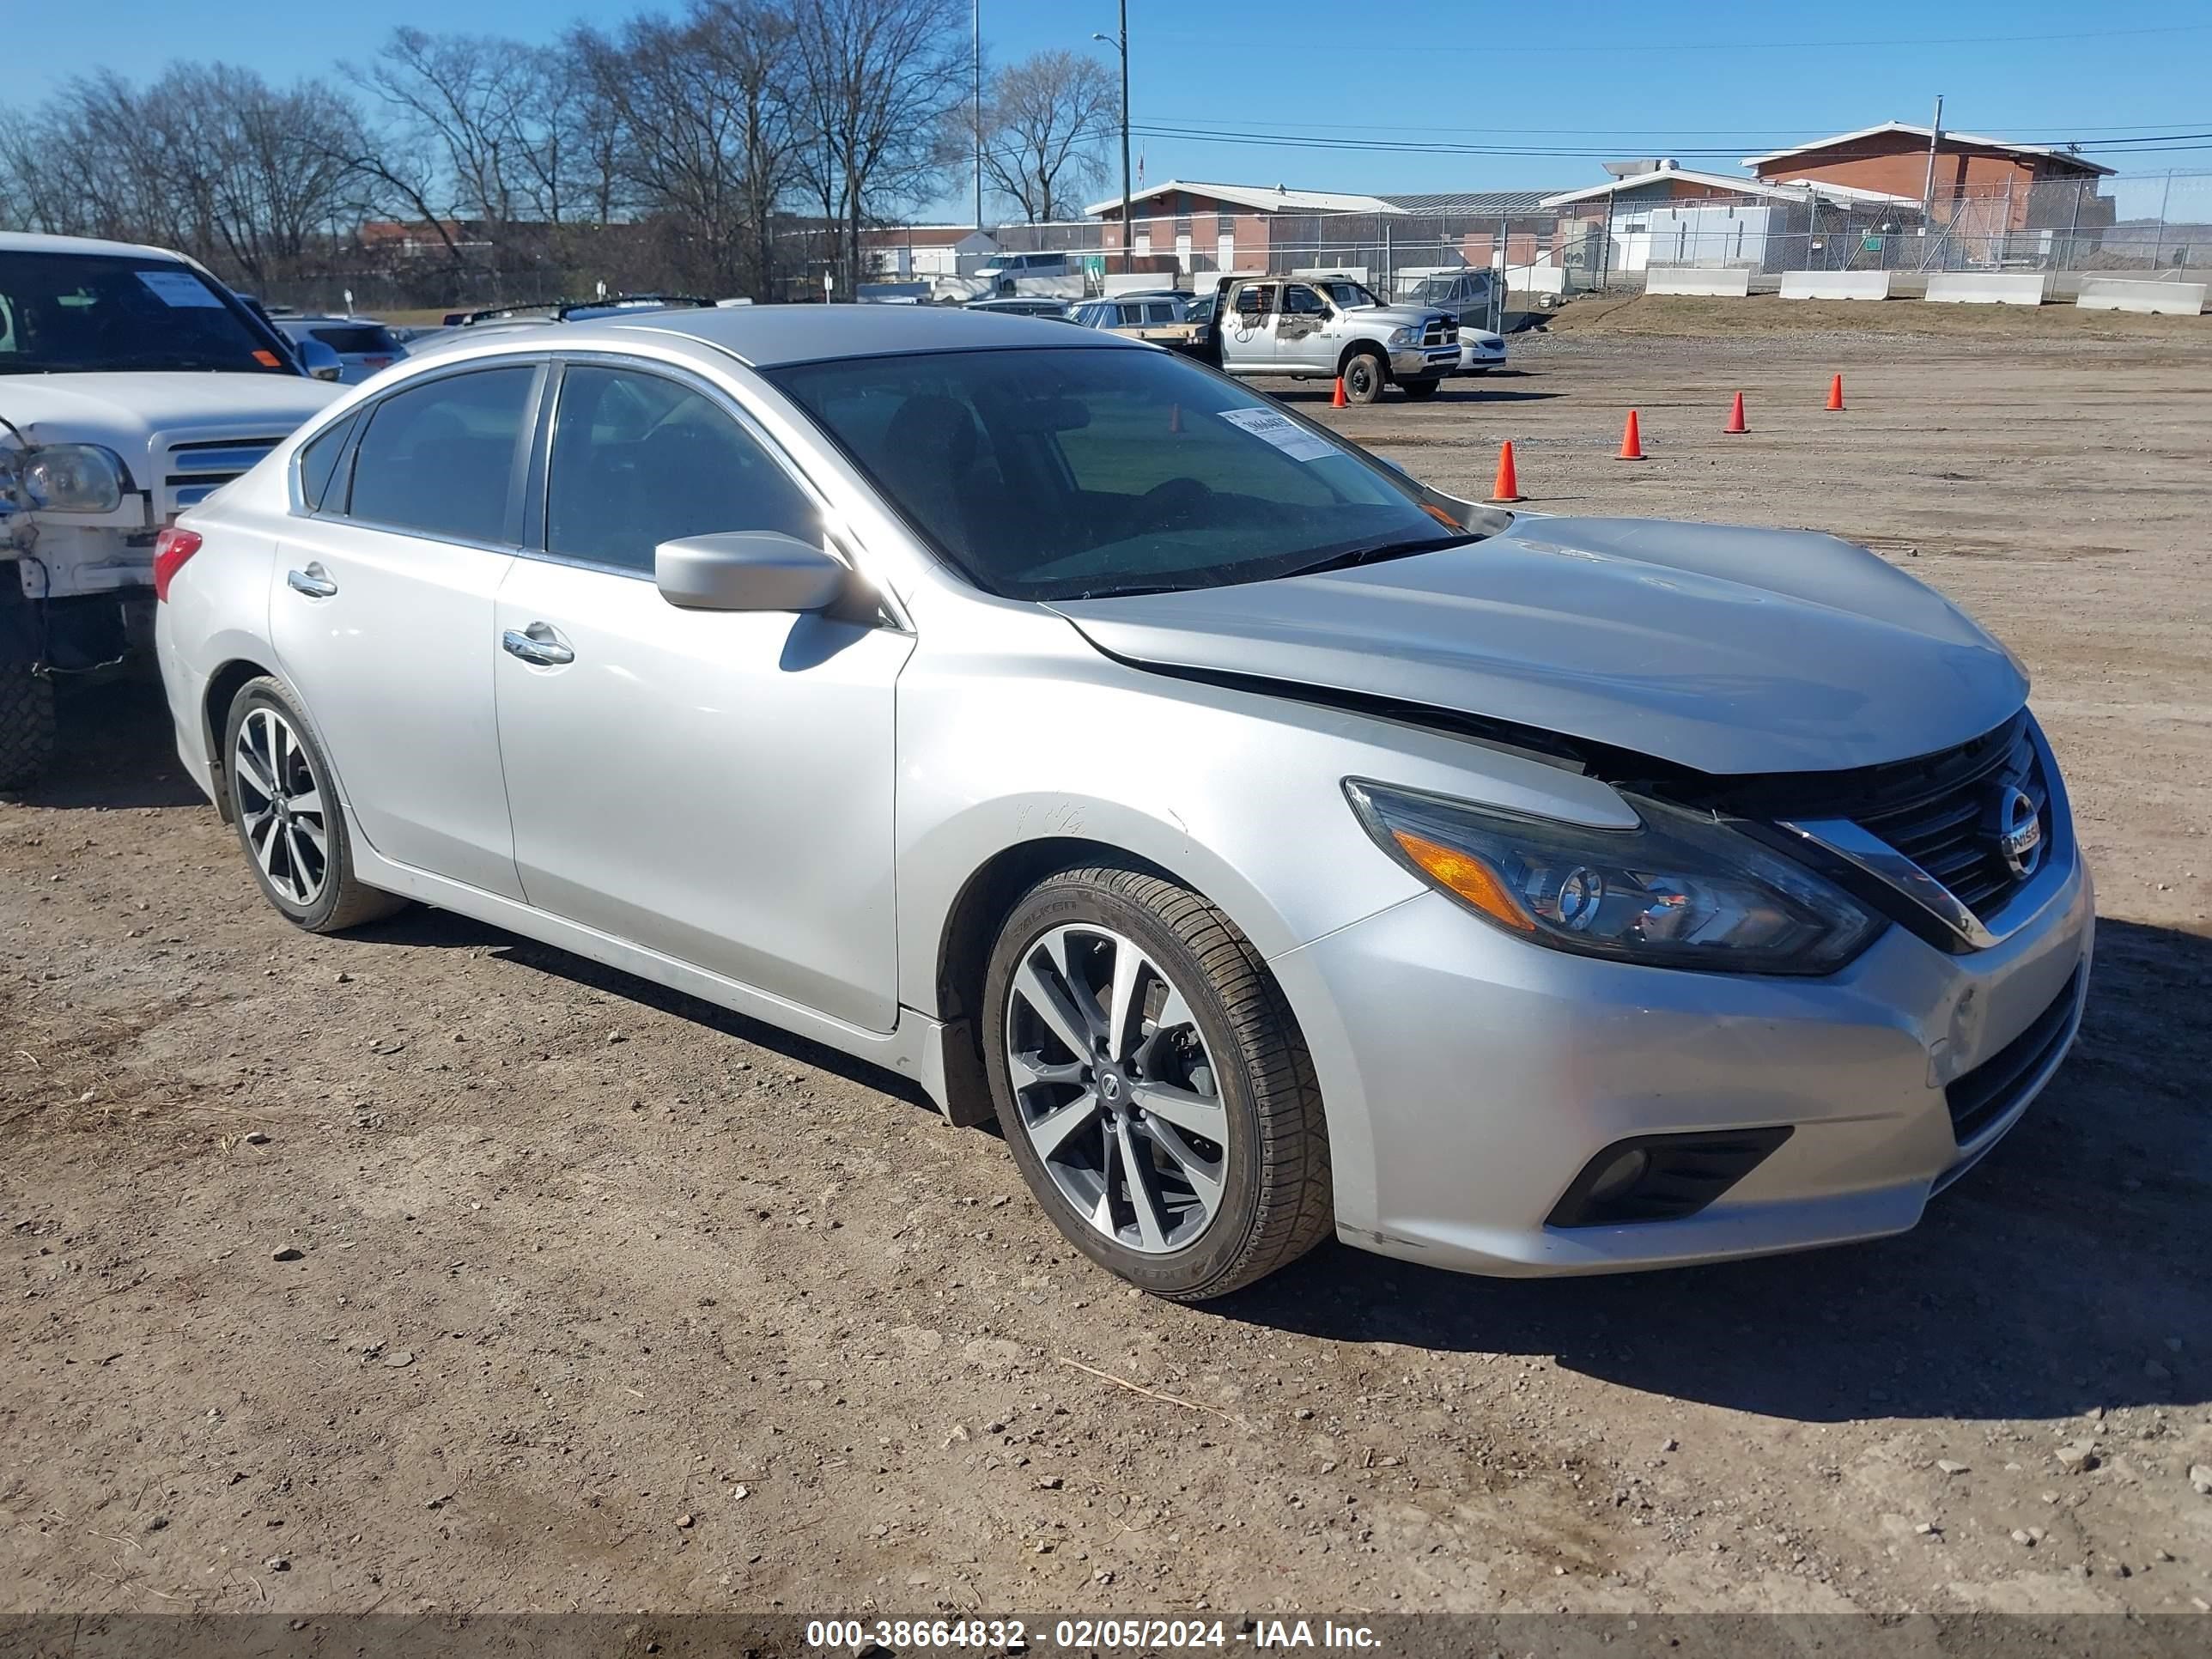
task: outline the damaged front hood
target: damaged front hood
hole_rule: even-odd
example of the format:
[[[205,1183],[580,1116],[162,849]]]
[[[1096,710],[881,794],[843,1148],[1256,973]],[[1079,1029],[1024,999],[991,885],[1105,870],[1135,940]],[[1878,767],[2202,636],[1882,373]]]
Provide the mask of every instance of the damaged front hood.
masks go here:
[[[1166,594],[1059,602],[1054,606],[1103,652],[1141,665],[1268,680],[1456,711],[1613,746],[1714,775],[1850,769],[1929,754],[1988,732],[2022,706],[2028,684],[2014,659],[1956,606],[1863,548],[1818,533],[1638,520],[1516,517],[1506,532],[1458,548],[1324,574]]]
[[[199,435],[231,436],[250,428],[256,435],[281,438],[347,390],[334,384],[273,373],[96,372],[0,375],[0,413],[36,443],[94,443],[113,449],[129,459],[146,453],[155,434],[173,443]]]

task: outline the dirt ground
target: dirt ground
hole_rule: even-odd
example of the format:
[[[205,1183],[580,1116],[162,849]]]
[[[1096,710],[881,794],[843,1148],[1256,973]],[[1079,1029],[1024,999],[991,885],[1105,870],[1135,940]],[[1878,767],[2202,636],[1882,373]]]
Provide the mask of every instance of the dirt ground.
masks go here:
[[[897,1079],[477,923],[419,911],[346,939],[296,933],[258,900],[230,835],[178,777],[156,694],[121,685],[73,700],[85,744],[27,802],[0,805],[0,1218],[11,1250],[0,1346],[0,1611],[738,1609],[758,1612],[2094,1609],[2204,1613],[2212,1599],[2212,1505],[2190,1470],[2212,1462],[2212,339],[2203,328],[1911,335],[1831,320],[1722,337],[1597,316],[1515,346],[1512,372],[1330,418],[1440,485],[1485,493],[1504,438],[1537,509],[1695,515],[1830,528],[1866,542],[1967,605],[2020,653],[2069,779],[2103,915],[2094,995],[2076,1054],[2019,1130],[1909,1237],[1851,1250],[1650,1277],[1493,1283],[1397,1265],[1336,1246],[1224,1304],[1186,1310],[1124,1291],[1059,1240],[989,1135],[946,1128]],[[1652,459],[1611,459],[1632,405]],[[1741,389],[1752,433],[1719,432]],[[1820,406],[1842,371],[1849,408]]]

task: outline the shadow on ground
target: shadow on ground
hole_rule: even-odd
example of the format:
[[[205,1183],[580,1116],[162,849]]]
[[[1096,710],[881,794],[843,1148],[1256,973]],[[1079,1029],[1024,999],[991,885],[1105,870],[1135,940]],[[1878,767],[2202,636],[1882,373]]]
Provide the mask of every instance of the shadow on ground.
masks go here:
[[[27,805],[57,809],[122,809],[182,805],[204,800],[198,789],[185,775],[175,753],[173,735],[161,686],[150,674],[134,674],[102,682],[58,680],[57,690],[58,744],[53,763],[43,780],[18,795]]]
[[[2007,1419],[2061,1416],[2098,1406],[2200,1406],[2212,1399],[2212,1109],[2199,1080],[2212,1071],[2212,1028],[2201,1016],[2212,987],[2212,943],[2193,934],[2105,920],[2081,1039],[2062,1071],[2014,1131],[1964,1180],[1933,1201],[1917,1230],[1877,1243],[1742,1263],[1647,1274],[1552,1280],[1483,1280],[1388,1261],[1339,1246],[1217,1307],[1231,1317],[1335,1340],[1551,1356],[1562,1366],[1643,1390],[1809,1422],[1873,1417]]]
[[[1401,392],[1387,391],[1370,408],[1380,410],[1398,409],[1415,410],[1441,404],[1504,404],[1552,400],[1565,395],[1557,392],[1508,389],[1486,386],[1480,379],[1449,381],[1425,403],[1408,399]],[[1334,391],[1328,381],[1292,386],[1270,386],[1264,387],[1276,402],[1300,405],[1330,405]]]
[[[1959,1185],[1936,1200],[1914,1232],[1870,1245],[1698,1269],[1597,1279],[1501,1281],[1449,1274],[1333,1246],[1249,1291],[1190,1315],[1231,1318],[1332,1340],[1554,1357],[1560,1365],[1646,1391],[1811,1422],[1872,1417],[2057,1417],[2096,1406],[2200,1406],[2212,1400],[2212,1110],[2201,1079],[2212,1074],[2212,942],[2197,934],[2104,920],[2082,1038],[2061,1073],[2011,1135]],[[497,959],[649,1006],[928,1109],[912,1081],[683,994],[451,914],[416,908],[359,933],[363,945],[491,948]],[[175,761],[159,687],[131,681],[72,694],[64,713],[71,737],[52,777],[27,798],[41,806],[108,809],[198,801]]]

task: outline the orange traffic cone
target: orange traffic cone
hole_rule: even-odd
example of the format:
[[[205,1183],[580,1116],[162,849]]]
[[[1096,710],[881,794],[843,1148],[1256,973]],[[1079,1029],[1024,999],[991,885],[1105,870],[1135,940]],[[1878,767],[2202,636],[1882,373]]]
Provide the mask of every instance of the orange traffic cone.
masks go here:
[[[1825,406],[1829,410],[1841,410],[1845,407],[1844,404],[1842,376],[1839,373],[1833,375]]]
[[[1631,410],[1627,416],[1621,447],[1617,459],[1626,460],[1642,460],[1646,459],[1641,447],[1638,416],[1636,410]]]
[[[1181,416],[1180,403],[1172,403],[1169,431],[1171,434],[1180,434],[1184,429]]]
[[[1501,447],[1491,501],[1501,504],[1518,502],[1527,499],[1518,491],[1513,443],[1507,440]]]
[[[1340,375],[1334,380],[1331,406],[1334,408],[1344,408],[1349,406],[1346,394],[1344,381]]]
[[[1735,395],[1729,416],[1723,430],[1727,434],[1741,434],[1747,432],[1747,426],[1746,422],[1743,394],[1739,391]]]

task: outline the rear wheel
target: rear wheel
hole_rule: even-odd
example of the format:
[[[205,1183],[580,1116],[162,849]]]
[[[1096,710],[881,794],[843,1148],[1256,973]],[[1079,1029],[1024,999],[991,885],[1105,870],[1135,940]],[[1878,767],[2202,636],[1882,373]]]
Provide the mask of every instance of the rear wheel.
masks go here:
[[[1364,350],[1355,354],[1345,362],[1341,374],[1347,402],[1355,404],[1369,404],[1375,402],[1389,382],[1388,369],[1380,356],[1372,351]]]
[[[295,925],[313,933],[332,933],[374,920],[405,907],[406,899],[364,884],[354,874],[347,832],[327,761],[288,689],[272,677],[250,681],[234,699],[226,725],[225,769],[234,823],[259,887],[272,904]]]
[[[1310,1060],[1282,997],[1250,944],[1218,909],[1172,881],[1110,865],[1066,872],[1039,884],[1009,917],[992,956],[986,987],[986,1050],[999,1121],[1021,1174],[1056,1225],[1084,1253],[1138,1287],[1175,1300],[1203,1301],[1250,1284],[1302,1255],[1331,1230],[1329,1162],[1325,1123]]]
[[[56,747],[56,714],[52,679],[33,672],[30,663],[0,664],[0,790],[13,791],[28,787],[45,774]],[[12,581],[12,568],[0,567],[7,573]]]
[[[1437,379],[1407,380],[1400,384],[1408,399],[1423,400],[1433,397],[1440,389],[1441,380]]]

